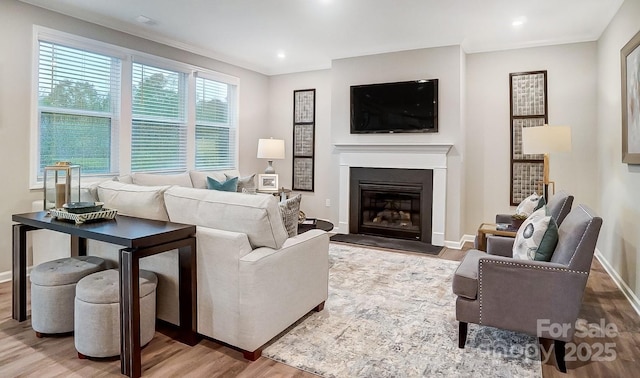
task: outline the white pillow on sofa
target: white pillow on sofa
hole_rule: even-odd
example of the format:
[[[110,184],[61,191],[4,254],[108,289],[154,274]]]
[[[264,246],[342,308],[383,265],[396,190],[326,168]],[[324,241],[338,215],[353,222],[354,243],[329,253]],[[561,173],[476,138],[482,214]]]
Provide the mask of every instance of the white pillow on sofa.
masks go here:
[[[138,185],[150,186],[154,186],[175,185],[186,187],[193,187],[192,182],[190,176],[188,172],[177,174],[167,174],[135,173],[132,176],[132,183]]]
[[[164,192],[171,186],[143,186],[132,184],[127,184],[115,181],[106,181],[99,184],[97,190],[99,200],[104,203],[104,207],[110,209],[117,209],[119,214],[156,220],[170,221],[169,220],[164,201]]]

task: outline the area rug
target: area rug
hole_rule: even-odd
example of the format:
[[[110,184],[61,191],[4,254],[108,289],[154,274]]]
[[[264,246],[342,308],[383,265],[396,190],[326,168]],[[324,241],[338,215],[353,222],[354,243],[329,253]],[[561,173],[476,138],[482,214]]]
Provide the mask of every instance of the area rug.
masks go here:
[[[451,288],[452,277],[458,263],[426,256],[382,251],[331,243],[330,250],[329,296],[323,311],[309,315],[285,333],[264,350],[263,355],[279,362],[325,377],[541,377],[541,367],[536,338],[512,332],[469,324],[468,342],[463,350],[457,347],[458,328],[455,319],[455,298]]]
[[[433,255],[437,255],[442,251],[442,247],[436,246],[416,240],[408,240],[360,234],[337,234],[332,236],[331,237],[331,241],[374,247],[429,254]]]

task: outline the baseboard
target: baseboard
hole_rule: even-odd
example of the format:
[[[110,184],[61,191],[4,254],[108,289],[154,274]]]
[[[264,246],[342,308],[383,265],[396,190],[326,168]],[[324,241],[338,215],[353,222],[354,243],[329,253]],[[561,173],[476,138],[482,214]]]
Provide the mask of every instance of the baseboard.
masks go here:
[[[634,309],[640,317],[640,300],[627,284],[622,279],[618,273],[610,264],[596,247],[595,255],[605,270],[607,272],[614,282],[622,292]]]
[[[12,279],[12,273],[11,271],[7,271],[5,272],[0,272],[0,283],[2,283],[13,280]]]
[[[12,280],[12,271],[6,271],[4,272],[0,272],[0,283],[2,283],[7,282]],[[27,277],[29,277],[32,267],[27,267]]]
[[[475,235],[463,235],[463,237],[459,240],[461,241],[445,241],[444,243],[444,247],[452,249],[458,249],[458,250],[462,249],[465,243],[469,242],[473,243],[475,239]]]

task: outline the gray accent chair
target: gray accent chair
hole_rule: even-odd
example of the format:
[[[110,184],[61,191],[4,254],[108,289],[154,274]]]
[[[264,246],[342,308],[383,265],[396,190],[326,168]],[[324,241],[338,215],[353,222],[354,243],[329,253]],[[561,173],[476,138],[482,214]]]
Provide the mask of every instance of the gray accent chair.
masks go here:
[[[571,209],[574,198],[574,196],[561,189],[548,200],[547,207],[551,215],[556,222],[559,227],[569,213]],[[496,223],[511,223],[511,214],[496,214]]]
[[[488,244],[487,253],[470,249],[456,271],[453,280],[453,292],[457,295],[456,308],[456,318],[459,322],[459,348],[465,348],[468,323],[490,326],[554,340],[555,356],[559,371],[566,372],[565,358],[565,342],[571,342],[575,331],[575,325],[581,305],[602,220],[586,205],[579,205],[566,216],[559,228],[558,242],[550,262],[512,259],[513,238],[496,238],[497,242]],[[539,319],[554,324],[570,325],[568,332],[553,338],[548,330],[538,326]]]

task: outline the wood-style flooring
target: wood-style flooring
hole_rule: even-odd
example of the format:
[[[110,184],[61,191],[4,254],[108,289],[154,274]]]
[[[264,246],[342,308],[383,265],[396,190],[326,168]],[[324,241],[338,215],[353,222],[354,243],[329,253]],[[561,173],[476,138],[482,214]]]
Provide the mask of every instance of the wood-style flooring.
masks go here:
[[[613,343],[614,361],[601,361],[567,362],[568,374],[563,374],[557,371],[553,357],[542,365],[543,377],[632,377],[640,375],[640,318],[597,260],[594,259],[580,316],[591,324],[615,324],[619,333],[616,337],[575,339],[577,345],[584,344],[580,351],[583,357],[588,350],[595,353],[593,345],[600,343]],[[77,359],[72,336],[60,337],[36,338],[28,320],[21,323],[11,319],[11,282],[0,283],[0,377],[107,377],[120,375],[120,364],[118,359],[93,361]],[[175,341],[158,331],[151,343],[142,350],[143,375],[151,377],[316,377],[313,375],[263,357],[254,362],[245,361],[240,352],[206,339],[195,346],[190,347]],[[444,249],[437,258],[459,261],[464,257],[465,250]]]

